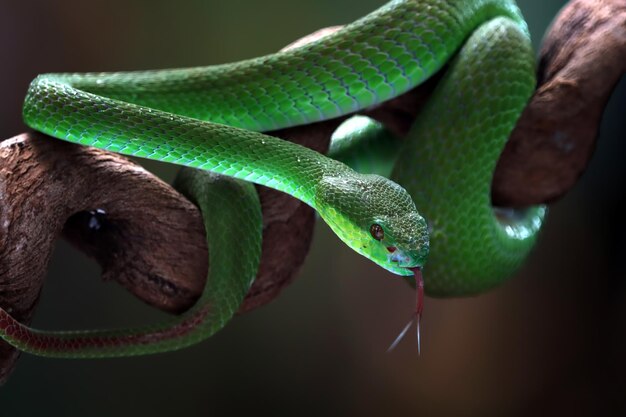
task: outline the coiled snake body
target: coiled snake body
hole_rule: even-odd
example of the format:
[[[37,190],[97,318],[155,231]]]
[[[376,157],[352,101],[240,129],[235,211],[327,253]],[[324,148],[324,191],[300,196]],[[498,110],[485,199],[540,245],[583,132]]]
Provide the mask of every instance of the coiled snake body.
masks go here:
[[[251,182],[282,190],[312,206],[343,241],[357,251],[393,273],[408,276],[424,267],[426,290],[435,296],[473,294],[498,284],[519,266],[531,247],[543,219],[543,207],[495,214],[490,203],[490,183],[498,156],[534,88],[534,63],[526,25],[512,0],[395,0],[326,38],[292,50],[245,61],[209,67],[139,72],[41,75],[31,83],[24,105],[23,115],[28,126],[60,139],[121,153],[208,170],[214,175],[187,169],[178,180],[178,186],[203,209],[209,243],[211,268],[203,295],[194,308],[175,321],[158,326],[114,331],[40,332],[17,323],[4,310],[0,310],[0,334],[7,341],[22,350],[41,355],[65,357],[104,357],[151,353],[181,348],[210,336],[233,315],[256,274],[260,253],[260,212]],[[377,175],[357,173],[344,164],[297,145],[258,133],[338,117],[376,105],[418,85],[446,65],[446,71],[402,148],[390,180]],[[237,180],[214,176],[219,173]]]

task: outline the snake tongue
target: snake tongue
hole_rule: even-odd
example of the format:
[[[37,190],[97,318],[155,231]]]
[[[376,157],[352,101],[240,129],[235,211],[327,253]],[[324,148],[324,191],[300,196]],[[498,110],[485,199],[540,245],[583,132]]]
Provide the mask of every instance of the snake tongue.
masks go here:
[[[421,352],[421,345],[420,326],[421,318],[423,310],[424,288],[424,281],[420,266],[414,268],[410,268],[413,272],[415,277],[416,285],[416,309],[415,313],[417,325],[417,336],[418,354],[422,353]]]
[[[397,337],[388,349],[387,352],[392,351],[402,339],[414,321],[416,321],[416,330],[418,350],[418,355],[421,354],[421,346],[420,325],[423,308],[424,288],[424,282],[420,267],[416,267],[412,268],[409,268],[414,274],[416,282],[416,310],[412,315],[410,320]]]

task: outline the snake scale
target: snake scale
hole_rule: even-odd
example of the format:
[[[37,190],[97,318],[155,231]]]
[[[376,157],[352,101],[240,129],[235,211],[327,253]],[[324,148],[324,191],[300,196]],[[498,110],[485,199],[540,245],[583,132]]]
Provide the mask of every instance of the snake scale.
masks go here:
[[[422,287],[433,296],[476,294],[500,283],[519,267],[534,243],[545,214],[544,206],[517,210],[493,209],[490,199],[490,184],[498,157],[535,86],[533,54],[526,25],[515,3],[507,0],[394,0],[333,34],[298,48],[245,61],[209,67],[133,72],[39,75],[30,85],[23,108],[24,121],[34,129],[63,140],[134,156],[185,165],[176,185],[203,210],[212,265],[202,297],[190,311],[168,323],[136,329],[64,332],[38,331],[16,322],[5,310],[0,310],[0,335],[16,348],[38,355],[61,357],[110,357],[154,353],[182,348],[210,336],[232,317],[253,280],[259,263],[261,218],[258,199],[250,183],[262,184],[289,194],[314,208],[328,225],[350,247],[382,267],[417,283],[416,319],[421,315]],[[389,179],[373,173],[358,173],[345,164],[303,147],[261,133],[353,114],[405,93],[442,69],[446,71],[399,151]]]

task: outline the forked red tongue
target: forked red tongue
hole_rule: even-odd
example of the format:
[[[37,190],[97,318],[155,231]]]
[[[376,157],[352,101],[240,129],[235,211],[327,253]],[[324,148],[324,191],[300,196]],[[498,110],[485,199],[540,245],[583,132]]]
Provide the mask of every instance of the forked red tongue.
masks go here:
[[[422,353],[421,352],[421,346],[420,325],[423,308],[424,290],[424,282],[420,267],[411,268],[414,274],[416,283],[416,312],[415,312],[417,324],[417,334],[418,354]]]
[[[424,282],[420,267],[413,268],[409,268],[413,271],[415,277],[416,285],[416,314],[419,320],[421,316],[423,309],[424,287]]]
[[[417,334],[418,356],[421,352],[421,348],[420,325],[423,308],[424,290],[424,282],[420,267],[410,268],[410,270],[414,273],[416,284],[416,309],[409,322],[403,329],[398,336],[390,346],[387,351],[388,352],[392,351],[402,339],[414,321],[417,323]]]

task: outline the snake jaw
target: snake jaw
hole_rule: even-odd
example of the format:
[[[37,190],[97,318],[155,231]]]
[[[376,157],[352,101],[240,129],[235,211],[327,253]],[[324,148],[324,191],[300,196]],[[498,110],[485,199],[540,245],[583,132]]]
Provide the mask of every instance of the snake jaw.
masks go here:
[[[416,257],[412,255],[411,251],[406,251],[394,246],[387,247],[388,254],[387,257],[388,262],[395,265],[396,269],[400,269],[404,273],[401,275],[415,275],[415,269],[419,269],[423,266]]]
[[[402,251],[396,249],[395,251],[390,254],[388,258],[390,262],[393,262],[399,264],[397,265],[402,267],[402,266],[411,262],[411,257],[407,255]]]

